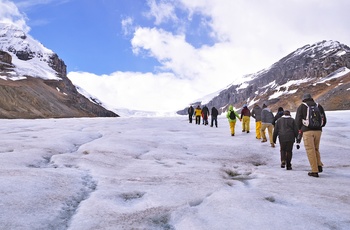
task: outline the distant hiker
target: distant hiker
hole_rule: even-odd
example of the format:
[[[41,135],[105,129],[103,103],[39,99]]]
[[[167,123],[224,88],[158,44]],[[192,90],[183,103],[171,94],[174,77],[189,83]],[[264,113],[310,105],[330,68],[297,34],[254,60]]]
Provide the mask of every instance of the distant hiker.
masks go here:
[[[194,113],[194,109],[192,105],[190,105],[190,107],[188,109],[189,123],[192,123],[192,118]]]
[[[208,125],[208,118],[210,114],[209,111],[208,107],[205,105],[202,109],[203,124],[206,125]]]
[[[286,110],[282,116],[278,119],[277,120],[274,127],[273,138],[273,143],[276,143],[277,137],[278,135],[280,146],[280,150],[281,168],[285,168],[285,166],[287,170],[292,170],[291,159],[292,161],[292,153],[294,142],[298,135],[298,128],[295,121],[291,116],[289,111]]]
[[[214,122],[215,124],[215,126],[218,127],[217,121],[218,111],[215,107],[212,107],[211,114],[211,127],[213,127]]]
[[[261,132],[263,140],[260,142],[267,142],[267,139],[265,134],[265,130],[267,127],[269,138],[269,142],[270,140],[271,147],[275,147],[273,140],[273,123],[272,125],[274,118],[273,114],[271,111],[267,106],[265,103],[264,103],[262,107],[262,111],[261,115],[262,123]]]
[[[250,131],[250,115],[251,117],[250,111],[247,106],[245,103],[241,112],[241,120],[243,120],[242,125],[242,132],[245,132],[249,133]]]
[[[195,118],[196,124],[200,125],[201,118],[202,112],[200,106],[198,105],[195,110]]]
[[[295,120],[298,128],[301,133],[302,131],[304,145],[311,168],[311,172],[308,173],[309,176],[315,177],[319,177],[319,173],[323,172],[323,165],[320,154],[319,149],[322,131],[322,127],[325,126],[327,121],[325,112],[322,106],[316,103],[308,92],[302,96],[302,104],[298,107]]]
[[[279,107],[278,110],[278,111],[275,116],[274,118],[273,125],[275,126],[276,121],[281,117],[284,115],[284,111],[283,107]]]
[[[241,120],[238,113],[236,111],[235,112],[233,107],[234,106],[230,105],[227,113],[226,116],[228,119],[229,124],[230,126],[231,136],[234,136],[235,134],[235,130],[236,118],[238,118],[241,122]]]
[[[251,116],[255,119],[256,137],[257,139],[261,139],[261,111],[262,111],[261,107],[257,104],[255,104],[251,112]]]

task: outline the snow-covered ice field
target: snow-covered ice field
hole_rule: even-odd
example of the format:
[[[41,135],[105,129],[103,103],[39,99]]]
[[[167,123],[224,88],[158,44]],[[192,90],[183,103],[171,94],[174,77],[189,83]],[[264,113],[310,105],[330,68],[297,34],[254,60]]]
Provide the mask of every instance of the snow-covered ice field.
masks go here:
[[[299,150],[294,149],[292,172],[280,168],[279,144],[274,148],[255,139],[255,127],[253,118],[251,122],[251,133],[241,133],[241,122],[236,123],[236,136],[231,137],[226,117],[219,117],[219,128],[188,123],[187,116],[177,117],[157,117],[54,119],[32,120],[1,120],[0,133],[1,137],[0,154],[0,229],[68,229],[72,230],[119,229],[175,229],[184,230],[279,229],[331,229],[335,230],[350,229],[350,122],[350,111],[327,112],[328,123],[323,131],[320,148],[324,169],[319,178],[310,177],[306,174],[310,169],[303,144]]]

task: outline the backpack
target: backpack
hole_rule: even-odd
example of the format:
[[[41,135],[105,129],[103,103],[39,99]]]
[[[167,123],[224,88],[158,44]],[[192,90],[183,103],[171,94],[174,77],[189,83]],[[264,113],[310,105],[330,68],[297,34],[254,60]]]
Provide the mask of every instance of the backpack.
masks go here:
[[[231,120],[235,120],[236,119],[236,115],[235,115],[234,111],[231,111],[229,115],[229,117]]]
[[[323,125],[323,116],[321,113],[317,103],[314,105],[310,105],[310,106],[305,103],[302,103],[307,106],[307,112],[306,119],[302,119],[302,121],[303,125],[311,129],[318,129],[322,127]]]

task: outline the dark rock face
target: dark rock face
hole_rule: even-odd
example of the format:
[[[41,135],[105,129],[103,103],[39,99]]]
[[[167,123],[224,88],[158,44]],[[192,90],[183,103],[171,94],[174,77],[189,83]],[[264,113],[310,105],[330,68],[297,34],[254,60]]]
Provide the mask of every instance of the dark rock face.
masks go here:
[[[6,52],[0,50],[0,63],[3,62],[2,64],[6,64],[11,65],[12,61],[12,56]]]
[[[9,68],[13,68],[14,66],[12,64],[12,56],[6,52],[0,50],[0,71],[5,71]]]
[[[227,89],[221,91],[219,95],[213,98],[207,105],[210,108],[214,106],[221,112],[226,111],[229,105],[233,105],[237,108],[241,108],[243,104],[251,104],[250,110],[254,103],[258,103],[261,106],[264,101],[275,111],[281,106],[291,111],[295,111],[300,104],[302,95],[306,92],[310,93],[317,102],[321,103],[326,110],[339,110],[350,109],[350,89],[350,74],[346,74],[348,69],[350,69],[350,48],[347,46],[338,42],[330,41],[324,41],[311,45],[307,45],[299,49],[278,61],[268,69],[259,72],[248,76],[253,79],[244,83],[248,87],[242,87],[242,85],[233,85]],[[178,114],[187,114],[187,107],[184,110],[178,111]],[[333,78],[331,77],[337,74],[343,75],[341,77]]]

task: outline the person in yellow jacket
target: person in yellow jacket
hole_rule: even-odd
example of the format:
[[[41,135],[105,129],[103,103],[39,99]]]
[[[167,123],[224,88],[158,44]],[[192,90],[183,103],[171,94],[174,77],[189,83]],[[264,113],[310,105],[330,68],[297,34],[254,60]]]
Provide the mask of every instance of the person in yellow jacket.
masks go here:
[[[235,134],[235,130],[236,118],[238,118],[241,122],[241,120],[238,113],[235,111],[234,110],[234,109],[232,105],[230,105],[228,110],[226,116],[228,119],[228,121],[230,126],[231,136],[234,136]]]
[[[198,105],[195,110],[195,118],[196,124],[200,125],[201,118],[202,114],[202,111],[199,105]]]

